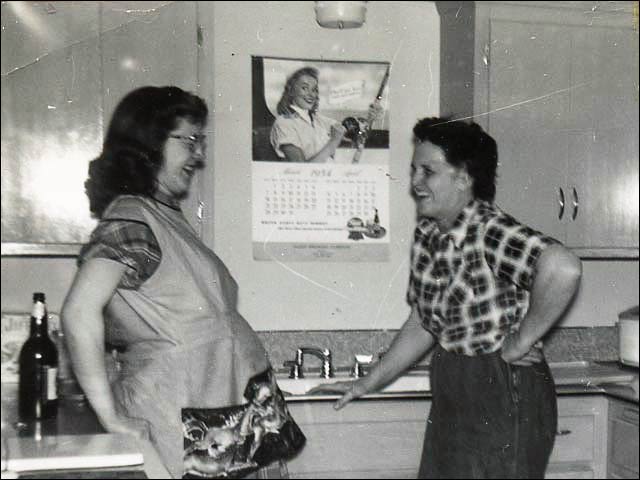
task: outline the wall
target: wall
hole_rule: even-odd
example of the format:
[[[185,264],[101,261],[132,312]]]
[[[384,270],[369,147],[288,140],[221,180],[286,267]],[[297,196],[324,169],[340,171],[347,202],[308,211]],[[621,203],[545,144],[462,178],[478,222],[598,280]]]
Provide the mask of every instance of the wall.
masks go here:
[[[201,66],[203,92],[215,105],[213,150],[214,166],[204,184],[213,186],[213,214],[205,220],[204,239],[213,239],[213,244],[240,284],[240,311],[259,329],[353,329],[399,327],[409,311],[404,301],[408,275],[408,257],[414,222],[414,206],[409,193],[409,169],[411,158],[411,130],[418,117],[437,114],[439,93],[439,18],[432,2],[369,2],[366,23],[362,28],[342,31],[322,28],[316,23],[313,4],[309,2],[214,2],[201,5],[200,20],[206,33],[204,51],[210,61]],[[391,240],[389,261],[374,263],[265,262],[252,260],[251,239],[251,83],[250,55],[335,60],[388,61],[392,64],[389,83],[390,103],[390,166]]]
[[[613,326],[620,311],[638,303],[639,277],[639,261],[598,261],[590,260],[583,262],[584,274],[579,293],[561,326]],[[0,295],[2,312],[26,312],[31,310],[31,293],[40,290],[46,292],[51,312],[58,312],[75,273],[75,263],[74,259],[58,258],[11,258],[3,257],[1,263],[2,286]],[[319,330],[330,329],[325,322],[300,316],[297,325],[282,325],[276,320],[269,322],[262,316],[256,317],[265,319],[259,327],[255,317],[248,317],[254,327],[263,330],[293,330],[304,329]],[[397,329],[401,318],[385,318],[365,328]],[[291,308],[302,310],[305,303],[294,298],[286,301],[293,304]],[[241,292],[255,289],[253,282],[245,281],[241,286]],[[358,329],[346,322],[341,325],[334,326],[333,329]],[[281,279],[277,278],[273,283],[279,283]]]
[[[199,180],[205,189],[207,205],[204,235],[228,265],[240,285],[242,312],[258,330],[393,329],[399,327],[407,312],[404,297],[408,273],[407,263],[413,224],[413,205],[407,193],[411,150],[409,134],[415,118],[438,112],[439,25],[435,7],[427,2],[370,2],[365,27],[351,31],[324,30],[315,25],[312,2],[198,2],[200,24],[204,25],[204,43],[199,65],[201,90],[213,108],[212,139],[213,164]],[[371,264],[278,264],[251,261],[250,198],[250,54],[334,59],[387,60],[392,62],[391,93],[391,202],[394,213],[391,226],[392,252],[390,262]],[[618,312],[638,302],[638,260],[626,261],[584,261],[584,280],[578,296],[565,321],[564,326],[613,325]],[[29,311],[32,291],[44,290],[47,294],[51,311],[58,312],[75,273],[75,260],[70,258],[34,258],[2,257],[1,311],[6,312]],[[324,287],[331,288],[347,298],[330,293]]]

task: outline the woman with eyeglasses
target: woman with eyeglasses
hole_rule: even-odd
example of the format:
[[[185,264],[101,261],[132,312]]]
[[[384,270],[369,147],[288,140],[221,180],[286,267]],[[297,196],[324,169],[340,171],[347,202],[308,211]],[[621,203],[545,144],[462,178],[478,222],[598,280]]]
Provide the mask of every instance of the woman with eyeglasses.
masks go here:
[[[205,155],[204,131],[209,110],[202,99],[176,87],[142,87],[128,94],[115,109],[100,155],[90,163],[88,179],[85,184],[91,211],[100,221],[78,257],[79,269],[62,308],[61,317],[73,367],[78,380],[106,431],[132,434],[142,438],[149,436],[172,476],[181,478],[183,471],[183,449],[181,408],[214,408],[242,403],[245,386],[250,378],[270,368],[266,353],[258,337],[236,308],[237,285],[222,261],[204,244],[186,220],[180,208],[180,201],[188,195],[195,172],[204,167]],[[117,377],[112,380],[105,365],[105,343],[119,351]]]

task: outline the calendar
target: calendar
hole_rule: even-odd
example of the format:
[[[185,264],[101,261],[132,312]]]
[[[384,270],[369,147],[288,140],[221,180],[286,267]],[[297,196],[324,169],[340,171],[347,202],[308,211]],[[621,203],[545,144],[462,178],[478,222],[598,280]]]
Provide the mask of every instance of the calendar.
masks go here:
[[[388,258],[389,233],[389,201],[388,176],[385,169],[379,165],[295,164],[284,164],[280,162],[254,162],[252,180],[253,236],[254,258],[261,260],[274,260],[384,261]]]
[[[389,62],[335,61],[320,59],[293,59],[252,56],[252,238],[254,258],[260,260],[283,261],[387,261],[389,256],[389,114],[388,82],[391,68]],[[333,145],[332,138],[338,127],[342,130],[339,145]],[[286,154],[283,145],[296,151],[297,155]]]

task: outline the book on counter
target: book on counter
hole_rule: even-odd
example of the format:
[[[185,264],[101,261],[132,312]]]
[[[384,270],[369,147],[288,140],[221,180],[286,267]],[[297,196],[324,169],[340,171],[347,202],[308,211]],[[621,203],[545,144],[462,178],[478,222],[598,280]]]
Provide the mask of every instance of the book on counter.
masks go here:
[[[137,440],[129,435],[105,433],[106,434],[44,436],[39,439],[20,437],[11,437],[6,439],[7,454],[6,465],[7,470],[21,472],[31,471],[54,470],[94,469],[101,468],[126,467],[144,464],[144,458]]]

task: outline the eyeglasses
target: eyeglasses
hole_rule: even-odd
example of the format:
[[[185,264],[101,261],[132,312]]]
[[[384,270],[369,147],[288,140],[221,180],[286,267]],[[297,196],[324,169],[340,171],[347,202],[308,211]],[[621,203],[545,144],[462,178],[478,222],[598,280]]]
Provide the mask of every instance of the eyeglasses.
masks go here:
[[[188,148],[190,154],[195,154],[198,144],[204,153],[206,146],[206,135],[186,135],[170,134],[168,138],[180,139]]]

